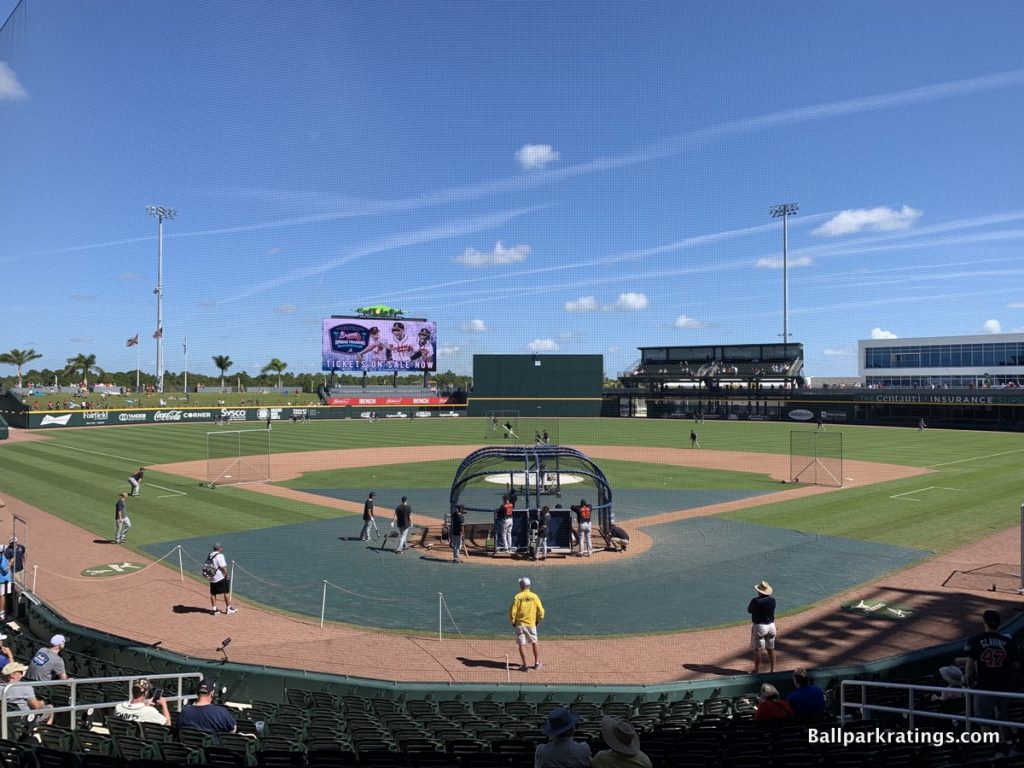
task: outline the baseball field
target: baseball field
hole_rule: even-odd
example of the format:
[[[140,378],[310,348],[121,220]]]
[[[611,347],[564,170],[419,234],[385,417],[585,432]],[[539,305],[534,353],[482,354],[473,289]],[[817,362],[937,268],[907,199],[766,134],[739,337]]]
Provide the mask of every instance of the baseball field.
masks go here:
[[[475,556],[456,566],[439,535],[454,471],[465,456],[486,443],[482,419],[432,418],[276,423],[264,444],[270,482],[208,487],[210,425],[183,424],[22,432],[0,448],[4,472],[3,491],[27,521],[29,536],[65,537],[30,547],[38,593],[79,623],[97,625],[198,655],[225,630],[213,627],[199,565],[214,542],[221,542],[232,565],[238,615],[217,619],[234,622],[235,647],[254,661],[374,676],[372,652],[350,652],[353,636],[366,648],[386,645],[397,637],[420,650],[430,637],[449,639],[428,652],[423,667],[385,675],[390,679],[487,679],[504,665],[494,638],[506,637],[506,607],[520,575],[529,575],[548,609],[542,633],[553,656],[573,656],[573,644],[652,642],[638,657],[669,656],[681,668],[672,638],[719,628],[730,635],[742,632],[753,584],[765,578],[773,584],[784,616],[837,614],[850,596],[880,594],[880,584],[970,548],[985,566],[985,541],[1019,522],[1021,437],[1013,434],[831,426],[843,441],[842,487],[791,483],[790,433],[812,427],[765,422],[580,419],[551,420],[552,434],[591,457],[608,477],[616,519],[632,535],[629,552],[533,561]],[[378,526],[386,534],[393,507],[407,494],[421,530],[415,548],[398,558],[392,538],[358,542],[363,498],[376,490]],[[141,495],[128,501],[132,527],[124,545],[113,545],[113,504],[132,470],[147,467]],[[282,663],[260,638],[275,622],[307,643],[301,663]],[[102,563],[146,563],[163,558],[160,565],[110,581],[86,578],[85,571]],[[665,663],[629,674],[647,680],[678,679]],[[923,593],[914,609],[925,623],[932,595]],[[741,672],[713,654],[713,669]],[[689,448],[691,427],[700,432],[700,449]],[[744,658],[742,639],[733,656]],[[990,563],[1007,560],[993,551]],[[915,603],[909,590],[902,604]]]

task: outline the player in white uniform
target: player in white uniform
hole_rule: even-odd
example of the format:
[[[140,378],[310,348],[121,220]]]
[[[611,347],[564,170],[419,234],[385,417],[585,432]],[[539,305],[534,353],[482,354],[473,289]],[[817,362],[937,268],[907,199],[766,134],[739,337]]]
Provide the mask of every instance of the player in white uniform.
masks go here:
[[[411,357],[414,351],[414,345],[406,336],[405,326],[403,322],[397,320],[392,327],[392,338],[388,345],[390,359],[396,368],[406,368],[411,361]]]

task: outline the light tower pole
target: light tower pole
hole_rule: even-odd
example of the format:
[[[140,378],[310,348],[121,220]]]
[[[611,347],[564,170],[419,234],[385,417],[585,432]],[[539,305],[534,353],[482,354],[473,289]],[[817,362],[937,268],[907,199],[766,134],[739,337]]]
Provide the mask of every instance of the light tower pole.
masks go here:
[[[799,208],[798,203],[785,203],[770,207],[770,215],[775,218],[781,217],[783,221],[783,331],[782,335],[784,345],[788,345],[789,338],[788,321],[788,217],[796,214]]]
[[[164,371],[163,340],[162,310],[163,256],[163,223],[165,219],[173,220],[178,212],[174,209],[158,206],[147,206],[146,210],[148,214],[157,218],[158,222],[158,272],[157,285],[154,291],[157,297],[157,328],[153,336],[157,339],[156,388],[161,394],[164,390]]]

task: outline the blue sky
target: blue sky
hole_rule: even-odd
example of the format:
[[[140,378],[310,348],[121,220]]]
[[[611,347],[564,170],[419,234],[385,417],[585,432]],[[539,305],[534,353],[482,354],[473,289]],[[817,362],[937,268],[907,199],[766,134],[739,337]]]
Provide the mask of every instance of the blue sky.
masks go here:
[[[45,357],[33,365],[58,368],[75,353],[94,353],[103,369],[134,370],[137,355],[124,341],[140,332],[142,368],[155,366],[157,226],[146,205],[175,207],[179,218],[164,225],[165,366],[179,372],[187,337],[189,370],[215,375],[211,356],[225,354],[251,374],[278,356],[294,371],[319,371],[321,318],[381,302],[438,322],[439,368],[471,373],[473,353],[600,353],[611,375],[635,362],[639,345],[778,342],[782,332],[782,227],[767,211],[776,203],[800,203],[789,227],[789,324],[792,340],[803,343],[811,375],[854,375],[857,339],[1024,331],[1024,143],[1023,3],[1013,2],[560,2],[132,2],[25,1],[0,35],[0,116],[4,177],[0,190],[0,350],[33,347]],[[16,3],[0,0],[4,19]]]

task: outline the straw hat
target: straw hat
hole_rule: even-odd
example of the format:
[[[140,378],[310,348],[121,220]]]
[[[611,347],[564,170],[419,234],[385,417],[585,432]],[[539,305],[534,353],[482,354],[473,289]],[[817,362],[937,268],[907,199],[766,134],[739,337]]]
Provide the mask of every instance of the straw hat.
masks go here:
[[[773,592],[773,588],[767,581],[763,580],[754,587],[757,592],[765,596],[770,596]]]

